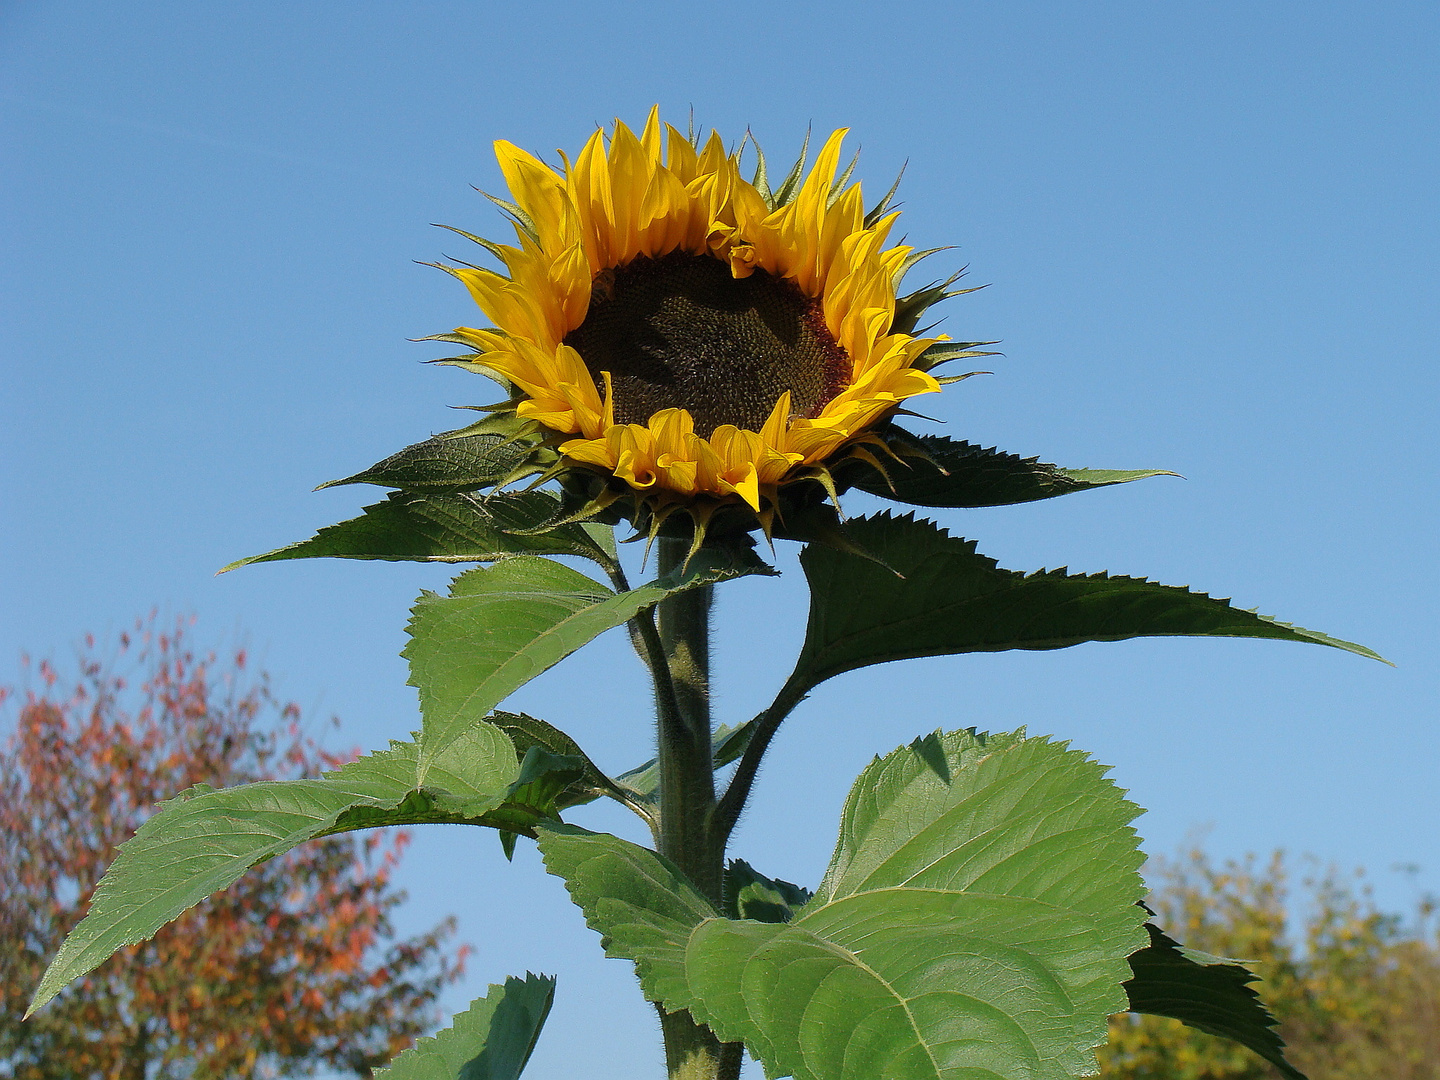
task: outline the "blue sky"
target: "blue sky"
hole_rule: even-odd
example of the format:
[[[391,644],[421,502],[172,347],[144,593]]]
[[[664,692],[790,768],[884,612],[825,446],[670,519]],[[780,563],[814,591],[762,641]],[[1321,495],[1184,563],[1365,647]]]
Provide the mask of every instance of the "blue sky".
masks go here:
[[[309,562],[213,572],[357,511],[365,491],[309,489],[462,420],[446,406],[489,401],[490,386],[463,372],[421,367],[434,350],[406,340],[477,319],[462,288],[417,261],[465,251],[433,221],[500,236],[500,217],[469,185],[500,189],[491,141],[569,150],[616,115],[638,124],[651,104],[736,140],[748,124],[775,159],[793,153],[806,128],[852,127],[866,189],[878,195],[908,159],[901,227],[917,246],[957,245],[934,262],[991,287],[947,304],[946,332],[1003,341],[993,377],[970,380],[925,403],[947,434],[1070,466],[1171,468],[1183,475],[1026,506],[939,516],[1007,567],[1112,570],[1190,586],[1377,648],[1396,669],[1329,650],[1268,642],[1160,640],[891,665],[841,677],[820,690],[782,731],[735,849],[765,872],[812,884],[825,866],[847,783],[871,756],[937,727],[1030,728],[1090,749],[1149,812],[1138,823],[1150,851],[1170,852],[1199,827],[1218,856],[1282,848],[1372,870],[1382,901],[1399,908],[1440,885],[1437,537],[1437,12],[1431,3],[1027,3],[825,4],[77,3],[0,6],[3,423],[0,427],[0,682],[21,679],[20,652],[65,660],[84,631],[115,632],[149,609],[197,613],[202,640],[245,642],[314,719],[343,718],[332,745],[379,746],[418,723],[400,651],[408,603],[448,578],[437,566]],[[420,830],[403,869],[410,929],[454,911],[478,953],[451,1007],[526,967],[560,975],[558,1003],[532,1071],[548,1077],[579,1061],[596,1078],[660,1075],[652,1015],[529,849],[507,865],[488,833]],[[522,691],[513,703],[569,729],[605,767],[620,771],[647,755],[638,666],[614,634]],[[726,587],[717,639],[720,718],[747,719],[779,684],[803,632],[804,588],[790,552],[780,552],[783,578]],[[636,835],[629,823],[601,809],[578,820]]]

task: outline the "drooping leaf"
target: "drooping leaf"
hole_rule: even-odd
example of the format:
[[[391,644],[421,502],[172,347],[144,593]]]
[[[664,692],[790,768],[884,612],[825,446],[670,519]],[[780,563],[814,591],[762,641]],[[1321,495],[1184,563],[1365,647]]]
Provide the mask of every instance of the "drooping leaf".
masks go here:
[[[402,653],[411,664],[411,684],[419,689],[423,719],[419,772],[423,780],[430,763],[471,725],[480,722],[515,690],[603,632],[626,623],[633,615],[680,591],[742,575],[773,572],[748,549],[703,549],[685,568],[634,589],[618,594],[571,568],[547,559],[521,556],[463,574],[453,581],[449,597],[425,591],[413,609],[408,629],[411,639]]]
[[[518,775],[506,793],[506,802],[532,811],[539,816],[554,816],[559,810],[558,800],[569,787],[584,776],[587,759],[578,756],[557,754],[533,744],[525,753],[521,761]]]
[[[555,977],[527,973],[525,980],[511,977],[503,984],[492,984],[487,995],[472,1002],[468,1009],[454,1016],[450,1025],[432,1037],[423,1037],[374,1075],[377,1080],[517,1080],[527,1064],[552,1005],[555,986]]]
[[[235,882],[248,868],[317,837],[360,828],[435,822],[520,826],[524,814],[501,807],[518,771],[513,745],[500,729],[484,723],[468,727],[431,765],[425,787],[417,773],[418,746],[399,742],[316,779],[260,782],[224,789],[194,788],[161,805],[119,852],[95,891],[86,916],[64,942],[36,989],[30,1012],[42,1006],[72,980],[94,969],[117,950],[145,939],[189,907]]]
[[[1087,756],[1042,738],[957,732],[936,736],[946,755],[949,783],[913,748],[905,747],[871,764],[851,788],[834,857],[817,893],[787,924],[723,918],[664,858],[614,837],[546,824],[537,829],[547,869],[562,877],[610,955],[633,959],[646,994],[670,1010],[686,1008],[725,1041],[743,1040],[770,1075],[809,1080],[972,1080],[1066,1080],[1095,1072],[1094,1048],[1106,1040],[1108,1016],[1126,1007],[1127,956],[1145,944],[1137,840],[1129,824],[1138,811]]]
[[[472,491],[525,476],[525,465],[536,453],[536,441],[523,435],[524,424],[511,416],[489,417],[462,431],[446,433],[407,447],[365,470],[352,476],[322,484],[321,488],[360,483],[365,483],[411,491],[434,493]],[[537,465],[528,471],[539,473],[545,466]]]
[[[731,918],[776,923],[789,922],[796,912],[807,903],[812,894],[809,890],[786,881],[768,878],[754,870],[746,861],[737,859],[728,861],[723,882],[723,898],[726,915]]]
[[[1152,923],[1145,924],[1151,943],[1128,958],[1134,976],[1125,985],[1130,1011],[1173,1018],[1199,1030],[1238,1042],[1267,1060],[1291,1080],[1307,1079],[1284,1058],[1284,1042],[1275,1031],[1276,1021],[1250,986],[1258,977],[1237,962],[1186,949]]]
[[[515,745],[517,754],[522,760],[531,747],[537,747],[558,755],[579,759],[582,763],[582,775],[561,792],[556,801],[559,808],[582,805],[604,795],[622,795],[616,784],[597,767],[574,740],[561,730],[546,722],[522,713],[495,712],[487,718],[489,722],[505,731]]]
[[[906,658],[1016,649],[1056,649],[1085,642],[1174,635],[1266,638],[1324,644],[1376,659],[1383,659],[1365,647],[1230,606],[1228,601],[1140,579],[1099,574],[1070,576],[1064,569],[1027,574],[998,568],[995,561],[976,553],[974,542],[954,537],[929,521],[884,514],[847,523],[852,535],[894,571],[871,561],[812,544],[800,556],[812,593],[806,640],[791,685],[805,690],[837,674],[868,665]]]
[[[494,495],[487,498],[465,493],[437,494],[394,492],[384,502],[365,507],[362,516],[320,529],[314,538],[228,564],[221,572],[256,563],[320,557],[400,561],[489,562],[517,555],[569,555],[587,558],[608,567],[614,565],[613,542],[607,527],[573,521],[545,530],[544,526],[560,516],[560,500],[549,491]]]
[[[904,455],[900,461],[885,461],[885,476],[861,460],[851,463],[843,477],[846,482],[871,494],[902,503],[942,508],[977,508],[1023,503],[1163,475],[1178,475],[1165,470],[1117,470],[1063,469],[1039,461],[939,436],[909,437],[929,457]]]

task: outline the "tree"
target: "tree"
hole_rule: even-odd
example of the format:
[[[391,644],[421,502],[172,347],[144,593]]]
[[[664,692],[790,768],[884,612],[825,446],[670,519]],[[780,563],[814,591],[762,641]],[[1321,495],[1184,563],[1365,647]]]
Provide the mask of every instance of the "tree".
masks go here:
[[[1259,992],[1279,1020],[1289,1059],[1313,1080],[1431,1080],[1440,1074],[1440,938],[1433,923],[1434,903],[1422,901],[1413,920],[1378,910],[1361,874],[1345,876],[1330,868],[1305,878],[1298,897],[1292,897],[1290,868],[1279,851],[1263,865],[1253,856],[1218,867],[1198,848],[1177,860],[1155,860],[1157,888],[1150,901],[1162,922],[1190,946],[1214,954],[1244,958],[1260,976]],[[1279,1075],[1270,1065],[1236,1044],[1159,1017],[1130,1015],[1113,1018],[1111,1044],[1101,1053],[1104,1077],[1120,1080],[1268,1080]]]
[[[158,803],[197,786],[307,777],[342,763],[302,733],[298,708],[275,699],[264,675],[251,677],[243,650],[225,664],[193,653],[183,620],[172,633],[156,633],[153,620],[121,636],[116,657],[138,670],[138,681],[115,673],[116,663],[99,659],[94,639],[87,636],[76,686],[65,694],[53,665],[39,664],[40,690],[26,693],[0,762],[0,989],[0,1077],[28,1080],[57,1077],[132,1080],[255,1076],[313,1071],[321,1065],[365,1076],[433,1024],[437,994],[462,973],[465,950],[447,954],[453,918],[418,936],[396,941],[390,915],[405,898],[389,880],[407,837],[377,832],[316,840],[268,862],[233,887],[191,909],[149,941],[128,947],[28,1021],[20,1021],[31,989],[66,933],[78,922],[104,869]]]

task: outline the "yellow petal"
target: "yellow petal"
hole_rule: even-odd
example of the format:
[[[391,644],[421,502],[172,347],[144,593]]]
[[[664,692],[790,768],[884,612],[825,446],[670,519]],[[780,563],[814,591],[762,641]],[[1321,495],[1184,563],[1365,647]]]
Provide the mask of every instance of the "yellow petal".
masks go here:
[[[494,143],[495,154],[514,201],[535,223],[543,244],[558,234],[565,210],[566,194],[563,180],[551,169],[528,152],[503,140]]]

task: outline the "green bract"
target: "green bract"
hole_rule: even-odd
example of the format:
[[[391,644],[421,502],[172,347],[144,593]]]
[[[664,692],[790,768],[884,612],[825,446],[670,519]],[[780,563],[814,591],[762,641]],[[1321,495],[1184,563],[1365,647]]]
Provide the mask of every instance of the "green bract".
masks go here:
[[[939,730],[874,761],[853,783],[829,869],[812,891],[726,856],[774,733],[814,687],[849,670],[911,658],[1178,635],[1266,638],[1325,645],[1379,660],[1369,649],[1248,611],[1203,593],[1124,576],[1002,569],[967,540],[909,512],[845,519],[839,500],[852,489],[913,506],[969,509],[1044,499],[1160,475],[1161,470],[1072,470],[950,439],[914,435],[883,416],[820,468],[786,477],[766,507],[724,493],[758,491],[752,474],[705,479],[705,500],[676,515],[680,479],[636,518],[659,554],[654,579],[632,588],[616,543],[616,479],[573,467],[554,433],[521,416],[514,396],[476,425],[428,439],[336,484],[365,483],[392,489],[387,498],[301,542],[232,564],[325,557],[470,563],[445,594],[422,593],[412,610],[405,651],[424,722],[415,736],[316,779],[186,791],[162,805],[123,849],[36,991],[32,1008],[259,863],[316,837],[361,828],[455,822],[495,829],[508,853],[520,836],[533,837],[610,955],[633,960],[643,994],[660,1007],[668,1068],[674,1080],[736,1080],[746,1050],[773,1076],[812,1080],[1066,1080],[1091,1074],[1112,1013],[1160,1014],[1241,1043],[1298,1080],[1243,965],[1189,951],[1146,920],[1134,807],[1086,754],[1048,737]],[[709,700],[710,610],[716,588],[737,577],[775,573],[756,552],[757,529],[776,542],[797,542],[811,600],[805,641],[791,673],[758,716],[716,725]],[[513,692],[607,630],[624,627],[653,680],[655,732],[634,731],[636,768],[607,777],[574,738],[546,720],[498,710]],[[533,975],[494,986],[447,1030],[398,1057],[387,1080],[514,1080],[524,1067],[550,1006],[555,981]],[[653,848],[563,822],[562,814],[604,796],[630,808],[649,826]],[[827,213],[841,196],[802,186],[803,160],[773,192],[762,165],[752,185],[777,214],[800,197]],[[890,334],[910,335],[930,305],[952,294],[951,278],[894,298]],[[982,342],[935,342],[914,358],[914,372],[981,353]],[[530,238],[550,226],[503,202]],[[477,353],[454,362],[487,371]],[[478,330],[440,338],[474,343]],[[906,256],[901,274],[929,253]]]

